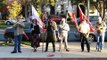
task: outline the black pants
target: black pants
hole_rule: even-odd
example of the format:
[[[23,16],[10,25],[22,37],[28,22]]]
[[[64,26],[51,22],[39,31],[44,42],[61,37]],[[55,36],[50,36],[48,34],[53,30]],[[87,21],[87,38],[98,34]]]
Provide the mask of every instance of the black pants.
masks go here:
[[[50,42],[52,43],[53,47],[53,52],[55,52],[55,41],[52,41],[46,40],[46,47],[45,51],[48,51],[48,46]]]
[[[47,34],[46,43],[46,47],[45,51],[48,51],[48,44],[51,42],[53,46],[53,52],[55,52],[55,40],[54,35],[55,37],[54,31],[48,31]]]
[[[86,42],[87,50],[89,53],[90,51],[90,44],[88,40],[84,34],[82,33],[80,33],[81,39],[81,48],[83,52],[84,50],[84,45]]]

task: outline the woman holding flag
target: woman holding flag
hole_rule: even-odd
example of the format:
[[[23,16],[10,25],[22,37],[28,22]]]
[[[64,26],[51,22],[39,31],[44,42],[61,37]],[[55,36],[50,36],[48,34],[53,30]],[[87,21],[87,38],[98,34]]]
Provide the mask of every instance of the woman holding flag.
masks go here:
[[[37,51],[37,47],[41,46],[40,45],[40,29],[37,23],[37,20],[34,19],[34,29],[31,34],[32,34],[32,38],[31,41],[32,39],[31,43],[31,47],[35,48],[34,49],[34,53],[35,52]]]

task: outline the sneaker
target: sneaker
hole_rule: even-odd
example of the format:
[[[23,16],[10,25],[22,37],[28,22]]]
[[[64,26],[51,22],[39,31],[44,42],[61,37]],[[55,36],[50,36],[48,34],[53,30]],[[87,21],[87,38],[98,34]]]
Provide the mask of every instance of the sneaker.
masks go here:
[[[83,52],[84,52],[84,50],[80,51]]]
[[[58,50],[60,52],[63,50]]]
[[[98,52],[101,52],[101,49],[97,49]]]
[[[43,51],[46,52],[47,52],[47,50]]]
[[[34,48],[34,52],[37,52],[36,48],[35,50]]]
[[[12,51],[11,53],[18,53],[16,51]]]
[[[22,53],[22,51],[17,51],[20,53]]]
[[[68,51],[70,50],[66,49],[67,52],[70,52]]]
[[[55,50],[52,51],[55,52]]]
[[[101,52],[101,49],[98,51]]]
[[[88,52],[89,53],[90,53],[89,49]]]

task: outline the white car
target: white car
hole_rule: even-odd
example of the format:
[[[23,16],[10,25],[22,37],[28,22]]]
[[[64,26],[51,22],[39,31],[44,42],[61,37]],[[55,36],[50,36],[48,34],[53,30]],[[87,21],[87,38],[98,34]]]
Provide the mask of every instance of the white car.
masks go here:
[[[23,20],[21,21],[26,22],[26,19],[24,18],[21,19]]]
[[[15,22],[16,24],[16,20],[8,19],[10,20],[6,20],[5,23],[5,24],[10,25],[14,24]]]
[[[16,23],[16,20],[10,19],[8,20],[7,21],[6,19],[5,24],[10,25],[14,25],[12,24]],[[22,21],[25,22],[26,21],[25,18],[22,18]]]

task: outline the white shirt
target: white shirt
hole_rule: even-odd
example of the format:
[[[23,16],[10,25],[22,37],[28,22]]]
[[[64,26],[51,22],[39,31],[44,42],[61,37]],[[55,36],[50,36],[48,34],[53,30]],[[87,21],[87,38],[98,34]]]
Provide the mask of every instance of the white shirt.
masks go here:
[[[69,25],[66,23],[64,25],[60,24],[59,27],[59,31],[61,29],[62,32],[68,32],[70,29]]]
[[[90,31],[90,27],[88,23],[81,23],[79,27],[80,28],[80,32],[83,33],[88,33]]]

